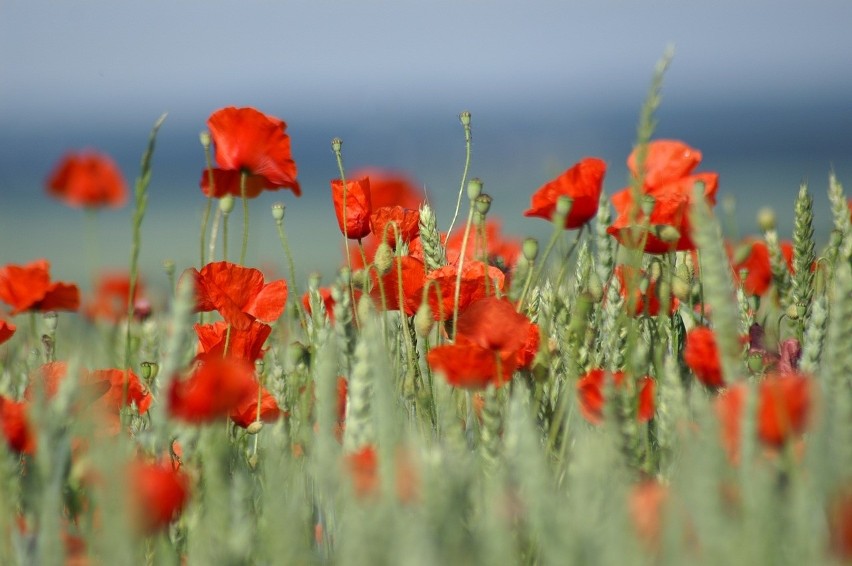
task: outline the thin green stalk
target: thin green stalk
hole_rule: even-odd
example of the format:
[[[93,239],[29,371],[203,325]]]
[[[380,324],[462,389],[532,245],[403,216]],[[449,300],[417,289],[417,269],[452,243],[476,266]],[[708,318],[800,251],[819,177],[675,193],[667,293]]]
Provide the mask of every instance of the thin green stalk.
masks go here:
[[[453,313],[453,320],[452,331],[453,341],[456,337],[458,315],[458,310],[460,294],[460,288],[467,244],[468,242],[474,210],[471,203],[463,237],[457,269],[457,273],[454,292]],[[485,277],[487,278],[488,274],[486,269]]]
[[[290,278],[290,286],[292,287],[293,295],[298,298],[301,297],[296,277],[294,260],[291,251],[284,229],[284,215],[285,209],[283,204],[273,205],[273,214],[276,224],[278,235],[287,259]],[[307,329],[307,321],[301,301],[296,300],[296,306],[302,328]]]
[[[244,265],[247,251],[249,228],[249,213],[247,191],[246,187],[248,174],[246,171],[242,171],[240,179],[240,187],[243,210],[243,236],[240,257],[240,265]]]
[[[203,215],[200,236],[200,268],[206,264],[205,249],[205,240],[209,218],[212,206],[213,194],[215,194],[215,183],[213,171],[212,159],[210,151],[210,136],[207,132],[203,132],[200,137],[202,145],[204,149],[206,168],[208,176],[208,189],[206,206]]]
[[[465,162],[456,206],[453,218],[448,229],[447,234],[451,234],[459,213],[462,196],[465,190],[466,182],[469,169],[471,154],[471,141],[472,139],[470,121],[471,117],[470,113],[465,111],[460,114],[460,120],[464,128],[465,140]]]

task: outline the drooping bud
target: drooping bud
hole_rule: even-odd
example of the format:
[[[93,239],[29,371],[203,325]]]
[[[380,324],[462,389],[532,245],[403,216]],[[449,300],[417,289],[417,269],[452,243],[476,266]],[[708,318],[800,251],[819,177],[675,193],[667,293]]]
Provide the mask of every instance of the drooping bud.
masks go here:
[[[689,283],[679,276],[672,277],[671,292],[676,298],[682,301],[688,301],[690,294],[690,287]]]
[[[377,248],[374,257],[374,264],[379,274],[384,275],[389,272],[393,266],[394,260],[394,251],[386,241],[382,241]]]
[[[424,301],[418,308],[414,318],[414,324],[415,330],[419,336],[424,338],[428,336],[432,329],[434,324],[433,314],[428,302]]]
[[[254,435],[258,433],[262,430],[263,426],[263,421],[254,421],[246,427],[246,432],[250,435]]]

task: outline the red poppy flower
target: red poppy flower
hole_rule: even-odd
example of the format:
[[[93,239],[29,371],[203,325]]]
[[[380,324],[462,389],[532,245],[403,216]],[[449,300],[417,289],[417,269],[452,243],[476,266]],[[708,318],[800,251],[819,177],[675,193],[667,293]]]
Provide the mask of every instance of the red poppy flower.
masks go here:
[[[527,369],[531,368],[533,362],[538,352],[540,341],[540,330],[538,325],[534,323],[530,323],[527,333],[527,337],[521,349],[518,350],[516,358],[517,364],[520,369]]]
[[[65,310],[74,311],[79,308],[80,300],[79,290],[76,285],[63,282],[51,282],[49,274],[49,263],[44,258],[25,265],[18,265],[8,264],[0,269],[0,299],[13,307],[12,315],[27,311],[48,311]]]
[[[258,386],[256,385],[253,391],[242,399],[230,413],[231,420],[240,427],[245,428],[258,420]],[[260,412],[260,421],[265,422],[273,422],[280,418],[282,413],[275,399],[267,389],[261,387]]]
[[[397,231],[403,242],[409,242],[419,236],[419,210],[406,209],[400,206],[387,206],[374,209],[370,217],[370,226],[371,232],[380,242],[383,236],[388,244],[395,249]],[[395,231],[391,223],[397,227]]]
[[[346,455],[345,463],[352,479],[355,495],[360,498],[366,498],[376,495],[380,484],[378,454],[374,446],[366,445],[358,450]],[[418,482],[415,469],[408,456],[405,452],[397,452],[395,466],[396,494],[400,501],[404,503],[413,501],[417,496]]]
[[[16,330],[16,326],[12,323],[2,319],[0,319],[0,345],[8,340],[9,340]]]
[[[334,307],[336,303],[332,295],[331,289],[327,287],[323,287],[318,289],[319,294],[324,306],[329,322],[334,323],[335,319],[334,311]],[[302,296],[302,304],[306,313],[309,317],[313,315],[310,303],[310,296],[309,292],[305,292]],[[362,295],[362,291],[355,289],[351,299],[351,305],[353,314]],[[353,269],[354,267],[354,259],[358,256],[353,256]]]
[[[529,336],[529,329],[532,324],[527,317],[517,311],[509,300],[492,297],[486,297],[471,303],[459,317],[457,323],[457,337],[462,337],[486,349],[508,352],[516,352],[525,347]]]
[[[725,383],[722,376],[717,345],[713,331],[706,327],[695,327],[688,332],[686,338],[686,345],[683,353],[684,361],[695,374],[699,381],[709,388],[723,387]]]
[[[228,347],[227,353],[229,357],[240,358],[253,362],[263,357],[264,353],[263,346],[272,329],[269,325],[253,320],[246,329],[239,329],[232,327],[228,337],[228,323],[221,321],[206,325],[196,324],[194,328],[199,339],[198,354],[206,354],[212,357],[224,357],[226,342]]]
[[[7,442],[10,448],[20,453],[31,454],[35,452],[36,444],[36,437],[29,425],[27,418],[27,407],[25,403],[18,402],[0,395],[0,427]]]
[[[332,198],[340,230],[348,239],[359,240],[370,234],[370,217],[372,213],[370,182],[369,178],[364,177],[356,180],[346,180],[346,190],[342,182],[339,178],[331,181]],[[344,205],[345,207],[345,226],[344,223]]]
[[[227,262],[215,262],[206,265],[199,271],[194,268],[190,270],[196,281],[196,311],[205,312],[216,310],[230,324],[239,330],[247,330],[255,318],[268,323],[275,321],[282,313],[287,299],[287,283],[283,280],[277,280],[265,285],[263,275],[259,270],[245,267]]]
[[[127,186],[118,167],[110,157],[93,151],[85,151],[80,153],[70,153],[63,157],[47,180],[47,189],[50,194],[64,201],[71,206],[95,208],[104,206],[119,207],[126,202],[128,194]]]
[[[182,380],[174,379],[169,392],[169,409],[172,416],[193,423],[205,423],[228,415],[249,395],[257,392],[254,376],[254,364],[246,360],[233,358],[205,357],[189,378]]]
[[[184,472],[174,469],[170,463],[151,463],[137,462],[132,464],[129,476],[132,505],[137,526],[143,532],[151,534],[166,526],[180,514],[187,503],[190,495],[190,479]]]
[[[748,273],[742,284],[746,294],[764,296],[772,284],[772,274],[769,253],[766,243],[762,240],[754,240],[746,242],[733,252],[732,265],[735,281],[740,282],[740,272],[745,269]],[[792,272],[793,247],[791,242],[785,241],[780,243],[780,247],[789,271]]]
[[[564,196],[570,197],[573,201],[570,211],[564,222],[565,229],[574,229],[582,226],[595,216],[597,212],[606,166],[603,160],[596,158],[585,158],[564,172],[560,176],[544,185],[533,194],[530,208],[523,215],[530,217],[537,217],[552,220],[556,209],[556,204],[559,197]]]
[[[400,275],[401,277],[403,310],[409,316],[413,316],[421,303],[422,293],[425,277],[425,270],[422,262],[409,256],[396,256],[390,269],[381,278],[381,285],[376,271],[371,269],[370,274],[372,282],[370,295],[375,301],[378,308],[385,310],[400,310]]]
[[[658,549],[661,542],[663,523],[663,514],[666,504],[670,497],[670,492],[666,486],[656,481],[647,480],[633,486],[629,494],[628,503],[629,514],[639,538],[653,550]]]
[[[462,276],[460,284],[458,307],[460,313],[464,312],[472,303],[487,296],[490,288],[490,294],[494,295],[496,289],[503,290],[505,283],[505,276],[501,270],[478,261],[466,261],[462,267]],[[427,275],[422,286],[428,286],[428,299],[433,316],[436,321],[448,320],[452,318],[455,304],[455,292],[458,270],[457,265],[448,265],[432,271]],[[415,295],[416,303],[411,314],[415,312],[422,299],[422,287],[420,295]]]
[[[448,344],[432,348],[427,355],[427,360],[432,370],[443,373],[450,385],[467,389],[484,389],[490,384],[499,387],[510,380],[517,366],[516,352],[505,353],[484,348],[461,337],[453,344]]]
[[[601,424],[603,420],[603,409],[605,404],[604,391],[606,372],[602,369],[593,369],[579,379],[576,386],[582,415],[592,424]],[[637,403],[637,421],[642,422],[648,421],[654,416],[655,404],[654,398],[655,386],[654,380],[647,376],[637,380],[636,386],[638,390]],[[625,385],[625,376],[624,372],[619,371],[612,374],[615,389],[622,389]]]
[[[500,223],[494,219],[487,219],[485,227],[485,242],[477,229],[471,229],[465,253],[467,259],[480,260],[484,254],[487,258],[488,264],[497,267],[502,271],[507,272],[513,268],[521,251],[521,244],[518,239],[504,236],[501,232]],[[455,231],[452,235],[445,239],[445,250],[448,262],[452,265],[457,264],[461,253],[461,246],[463,241],[464,229]],[[422,246],[418,246],[418,250],[422,255]],[[415,251],[410,248],[413,256]]]
[[[208,119],[207,123],[215,150],[215,161],[219,167],[213,169],[214,185],[212,189],[209,185],[209,174],[206,170],[202,172],[200,185],[205,196],[220,197],[226,194],[241,196],[241,178],[243,171],[248,174],[246,181],[246,197],[255,198],[263,189],[274,190],[288,188],[297,196],[301,195],[300,185],[296,179],[297,169],[291,155],[290,137],[286,134],[286,122],[265,114],[253,108],[242,108],[228,107],[215,111]]]
[[[654,281],[647,280],[647,286],[644,295],[638,287],[644,275],[643,271],[640,277],[627,277],[635,272],[631,267],[619,264],[615,266],[614,273],[620,284],[620,293],[626,304],[629,303],[628,290],[628,286],[634,286],[633,295],[635,303],[635,307],[634,316],[657,316],[660,311],[660,299],[658,295],[657,283]],[[669,307],[669,314],[674,313],[678,309],[679,301],[671,295]]]
[[[136,405],[139,415],[147,412],[153,399],[148,390],[136,374],[131,371],[119,369],[104,369],[92,371],[90,381],[109,383],[109,388],[104,396],[99,399],[103,407],[112,413],[118,414],[122,406],[122,399],[125,407],[132,403]]]
[[[422,192],[408,177],[401,173],[377,168],[367,168],[353,172],[352,178],[370,177],[370,185],[371,201],[374,209],[389,206],[400,206],[406,209],[418,209],[425,198]]]
[[[115,322],[122,320],[127,314],[128,301],[130,293],[130,279],[128,274],[123,272],[102,274],[97,281],[93,295],[93,300],[88,303],[84,309],[86,316],[94,320],[100,319]],[[134,306],[144,295],[144,285],[141,280],[137,280],[134,295]]]
[[[705,189],[704,196],[714,205],[718,184],[718,173],[691,173],[701,160],[701,152],[679,141],[667,140],[657,140],[648,144],[646,158],[643,194],[652,197],[654,202],[650,216],[647,221],[651,229],[637,238],[645,238],[644,251],[654,254],[696,249],[691,237],[689,215],[693,202],[693,188],[697,182],[703,182]],[[645,222],[642,210],[633,201],[632,188],[626,188],[611,197],[618,216],[607,231],[624,245],[632,248],[640,244],[635,240],[634,227],[631,223],[631,215],[638,226]],[[652,228],[663,225],[674,227],[677,231],[678,238],[670,243],[659,238]],[[634,177],[639,175],[637,168],[637,149],[628,157],[628,167]]]
[[[810,410],[811,386],[809,378],[799,374],[770,374],[760,382],[758,392],[757,419],[757,431],[759,440],[771,448],[779,448],[789,439],[803,432],[807,426]],[[739,443],[741,422],[746,405],[748,390],[744,383],[737,383],[721,393],[716,400],[716,412],[721,422],[722,438],[723,444],[732,462],[739,461]]]

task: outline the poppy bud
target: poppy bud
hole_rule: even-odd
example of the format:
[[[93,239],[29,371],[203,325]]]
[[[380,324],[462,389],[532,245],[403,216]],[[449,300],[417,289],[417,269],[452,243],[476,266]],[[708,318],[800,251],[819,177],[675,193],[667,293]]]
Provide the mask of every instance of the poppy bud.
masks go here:
[[[384,241],[382,241],[377,248],[374,257],[374,264],[380,275],[384,275],[389,272],[393,266],[394,260],[394,256],[392,248]]]
[[[531,263],[536,259],[538,252],[538,241],[534,238],[526,238],[523,243],[522,249],[524,258]]]
[[[247,434],[254,435],[260,432],[263,427],[263,421],[255,421],[250,424],[246,429]]]
[[[573,203],[573,198],[563,195],[562,195],[557,198],[555,209],[556,215],[557,216],[561,217],[560,226],[564,223],[564,218],[567,217],[571,210]]]
[[[282,203],[276,203],[271,206],[272,215],[275,221],[280,224],[283,220],[285,212],[285,205]]]
[[[776,218],[774,210],[768,207],[764,207],[759,210],[756,218],[758,226],[763,232],[774,230],[776,225]]]
[[[655,200],[652,196],[648,195],[643,195],[640,202],[640,207],[642,212],[645,216],[649,216],[652,212],[655,204]]]
[[[141,369],[141,376],[145,381],[149,383],[153,381],[157,377],[159,370],[159,365],[153,362],[146,362],[148,361],[140,363]]]
[[[419,307],[414,318],[414,324],[415,330],[419,336],[424,337],[428,336],[433,327],[434,321],[433,314],[428,302],[424,301]]]
[[[464,127],[468,127],[470,125],[471,121],[471,113],[468,111],[464,111],[460,113],[459,117],[461,122]]]
[[[660,262],[656,261],[652,261],[648,269],[650,281],[654,282],[658,281],[662,273],[662,268]]]
[[[689,283],[679,276],[675,276],[672,280],[672,284],[671,291],[673,295],[677,298],[682,301],[688,301],[689,297],[690,289]]]
[[[792,320],[797,320],[799,317],[799,309],[797,303],[791,303],[786,309],[785,313],[788,318]]]
[[[484,218],[487,214],[490,209],[491,203],[493,199],[490,195],[482,193],[475,200],[476,211]]]
[[[342,146],[342,141],[340,138],[336,137],[331,140],[332,149],[335,154],[340,153]]]
[[[369,289],[370,281],[369,276],[366,270],[360,269],[351,274],[351,283],[354,289],[367,290]]]
[[[468,182],[467,187],[467,194],[470,201],[475,201],[481,193],[483,186],[481,179],[477,178],[473,178]]]
[[[57,313],[52,311],[44,313],[43,317],[47,334],[51,335],[55,334],[57,328],[58,320]]]
[[[369,319],[370,317],[374,316],[374,312],[372,300],[370,299],[369,295],[363,295],[359,300],[357,306],[357,311],[358,319],[361,320]]]
[[[752,373],[762,373],[764,369],[764,364],[763,355],[759,353],[756,353],[749,355],[747,363],[749,368]]]
[[[590,295],[595,302],[597,302],[601,300],[603,296],[603,290],[602,283],[599,276],[597,274],[595,270],[590,271],[587,287]]]
[[[211,142],[211,137],[209,131],[203,131],[199,133],[199,139],[201,144],[205,150],[209,149]]]
[[[664,242],[669,244],[673,244],[679,241],[681,237],[681,234],[679,230],[673,226],[669,225],[660,225],[656,227],[656,229],[658,238]]]
[[[256,375],[261,375],[263,374],[264,366],[264,361],[261,359],[259,359],[255,361],[255,371]]]
[[[233,210],[235,202],[233,195],[227,194],[220,198],[219,205],[220,210],[223,214],[227,215]]]

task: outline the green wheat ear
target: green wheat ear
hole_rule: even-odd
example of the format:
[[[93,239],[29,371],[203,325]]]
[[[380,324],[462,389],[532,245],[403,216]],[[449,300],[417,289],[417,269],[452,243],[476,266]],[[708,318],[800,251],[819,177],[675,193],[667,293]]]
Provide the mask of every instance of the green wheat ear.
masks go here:
[[[420,238],[423,248],[424,262],[428,271],[435,270],[447,264],[443,245],[441,243],[440,236],[437,225],[437,219],[432,208],[425,201],[420,208],[419,224],[420,230]]]
[[[828,259],[833,267],[837,262],[838,258],[844,258],[848,260],[852,251],[852,222],[850,218],[847,200],[842,186],[833,171],[829,177],[828,196],[831,206],[834,228],[831,235],[828,251]]]
[[[791,297],[792,302],[800,311],[796,320],[799,338],[803,336],[806,324],[811,312],[811,304],[813,295],[814,275],[811,267],[816,258],[815,253],[813,218],[813,200],[808,191],[807,185],[802,183],[795,204],[795,225],[793,234],[794,252],[793,258],[794,274],[792,278]]]

